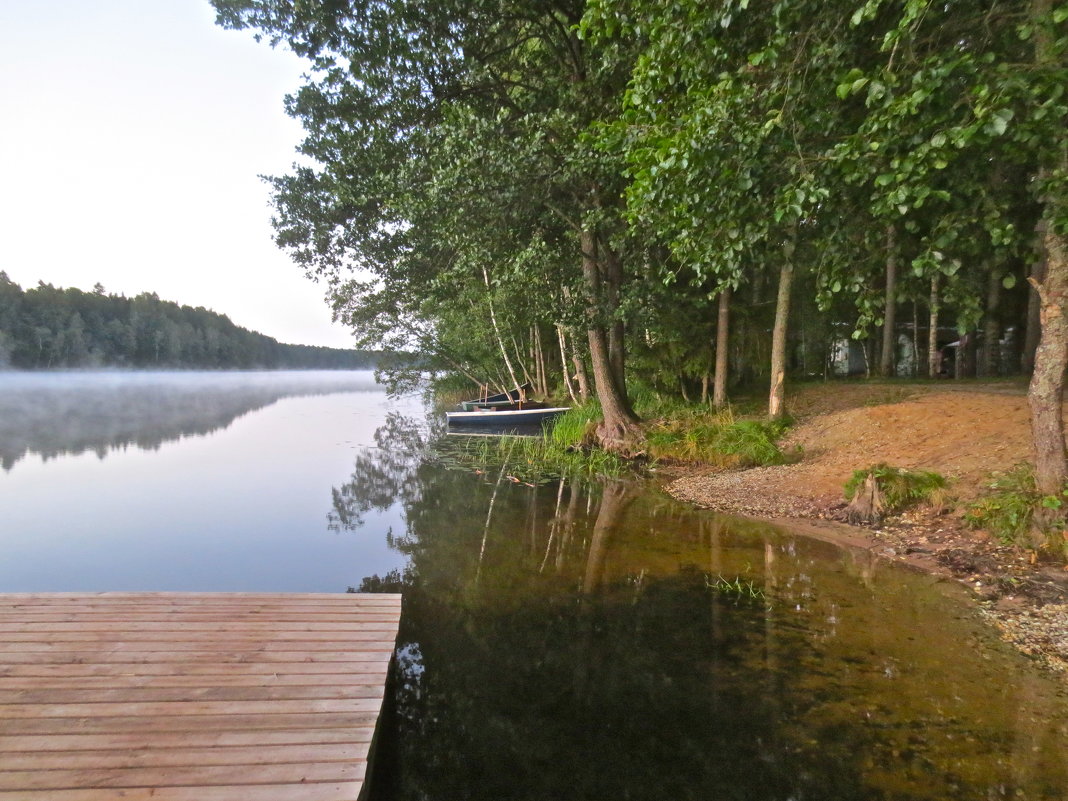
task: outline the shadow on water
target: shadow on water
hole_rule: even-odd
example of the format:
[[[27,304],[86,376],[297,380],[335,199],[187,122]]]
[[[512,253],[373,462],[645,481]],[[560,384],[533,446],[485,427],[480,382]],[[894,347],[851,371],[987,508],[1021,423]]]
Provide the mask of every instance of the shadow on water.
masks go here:
[[[370,371],[244,372],[137,372],[59,371],[34,373],[0,372],[0,465],[6,472],[30,453],[48,459],[62,455],[92,452],[102,459],[111,451],[133,446],[146,450],[157,450],[163,443],[191,436],[203,436],[228,427],[238,418],[288,397],[377,389]]]
[[[360,457],[351,482],[334,493],[338,525],[358,524],[360,511],[401,497],[408,530],[390,542],[410,559],[406,571],[365,578],[362,591],[403,591],[405,598],[391,704],[376,765],[373,799],[797,799],[1062,799],[1068,796],[1068,701],[1062,688],[992,638],[946,586],[874,561],[873,557],[764,526],[685,508],[643,482],[587,483],[560,478],[534,488],[508,479],[509,465],[483,472],[443,467],[421,456],[427,445],[418,429],[395,419],[380,431],[379,448]]]

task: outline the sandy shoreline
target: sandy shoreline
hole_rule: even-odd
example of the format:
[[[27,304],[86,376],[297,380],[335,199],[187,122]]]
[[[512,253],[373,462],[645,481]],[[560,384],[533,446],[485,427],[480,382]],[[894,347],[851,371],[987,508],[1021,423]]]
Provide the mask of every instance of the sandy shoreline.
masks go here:
[[[1061,565],[1033,563],[1027,551],[1000,543],[988,535],[968,529],[958,515],[921,508],[890,518],[880,528],[865,528],[847,524],[842,515],[844,499],[789,491],[787,487],[805,482],[804,472],[796,465],[684,475],[677,468],[660,475],[666,491],[679,500],[726,514],[757,519],[838,545],[865,550],[880,560],[896,563],[967,587],[979,615],[1000,632],[1002,638],[1068,683],[1068,571]]]

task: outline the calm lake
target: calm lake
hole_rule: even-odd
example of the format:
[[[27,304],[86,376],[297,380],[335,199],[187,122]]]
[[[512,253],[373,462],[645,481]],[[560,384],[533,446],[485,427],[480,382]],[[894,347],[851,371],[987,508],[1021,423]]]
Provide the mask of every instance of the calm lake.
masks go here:
[[[533,480],[519,459],[478,460],[486,440],[448,436],[420,397],[389,399],[369,373],[0,373],[0,592],[137,590],[206,591],[402,591],[405,597],[395,680],[376,764],[374,799],[391,799],[732,799],[788,801],[848,799],[1068,799],[1068,692],[1000,642],[961,601],[956,587],[872,561],[869,556],[766,526],[694,510],[668,499],[652,482]]]

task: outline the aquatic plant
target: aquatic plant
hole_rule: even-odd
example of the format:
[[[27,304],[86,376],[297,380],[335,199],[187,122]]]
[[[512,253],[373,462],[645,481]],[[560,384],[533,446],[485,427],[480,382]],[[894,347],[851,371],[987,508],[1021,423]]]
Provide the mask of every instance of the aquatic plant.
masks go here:
[[[753,599],[764,599],[766,595],[763,589],[750,580],[743,580],[739,575],[732,579],[728,579],[719,574],[714,578],[709,575],[705,575],[705,587],[715,592],[740,598]]]

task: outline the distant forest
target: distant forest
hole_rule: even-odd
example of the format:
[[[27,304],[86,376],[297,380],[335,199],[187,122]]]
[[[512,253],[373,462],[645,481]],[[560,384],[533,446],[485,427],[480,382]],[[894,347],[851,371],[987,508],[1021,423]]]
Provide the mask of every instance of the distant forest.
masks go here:
[[[271,337],[239,327],[226,316],[200,307],[195,308],[160,299],[155,293],[144,293],[132,298],[107,293],[99,283],[91,293],[74,288],[61,289],[42,282],[35,288],[24,290],[0,270],[0,368],[122,367],[141,368],[188,368],[221,369],[282,368],[359,369],[375,367],[379,354],[372,351],[349,350],[280,343]]]

